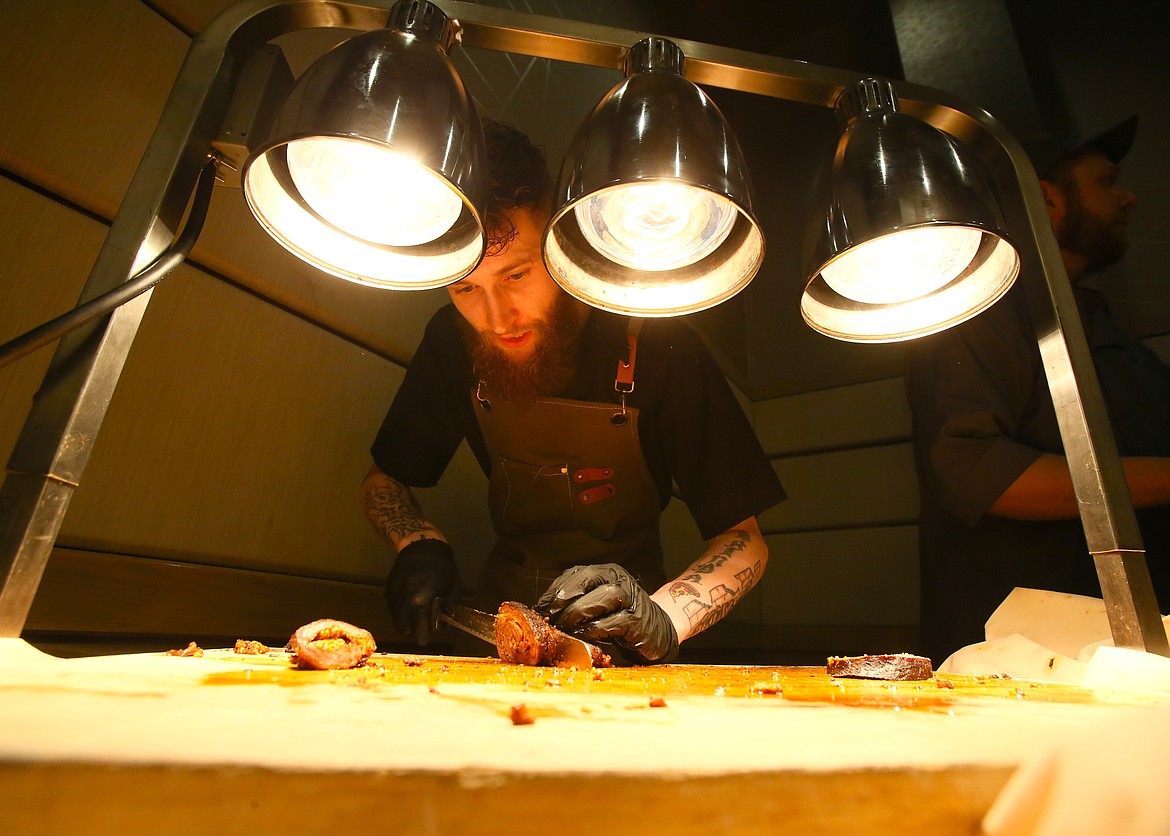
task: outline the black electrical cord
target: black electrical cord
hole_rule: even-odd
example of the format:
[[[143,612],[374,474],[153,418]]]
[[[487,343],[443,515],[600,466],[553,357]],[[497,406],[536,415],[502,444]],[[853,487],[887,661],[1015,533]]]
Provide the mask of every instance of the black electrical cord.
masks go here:
[[[216,172],[216,162],[212,158],[199,173],[192,204],[186,224],[170,246],[143,270],[120,285],[102,294],[0,346],[0,368],[63,336],[67,333],[111,311],[156,285],[185,259],[201,233],[209,205]]]

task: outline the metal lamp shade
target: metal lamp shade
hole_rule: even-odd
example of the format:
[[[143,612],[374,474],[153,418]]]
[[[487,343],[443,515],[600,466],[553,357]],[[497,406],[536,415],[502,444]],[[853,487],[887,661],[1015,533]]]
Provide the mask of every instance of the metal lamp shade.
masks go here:
[[[404,0],[393,7],[388,28],[356,36],[323,55],[300,78],[285,103],[267,139],[250,156],[243,174],[245,195],[252,212],[271,235],[294,254],[330,274],[362,284],[395,289],[426,289],[444,286],[465,277],[481,260],[486,244],[481,221],[486,200],[484,136],[476,108],[445,52],[454,38],[454,25],[435,5],[417,0]],[[358,152],[369,162],[407,162],[420,186],[372,187],[360,164],[348,165],[353,184],[364,187],[370,205],[356,210],[341,196],[336,205],[349,208],[348,223],[322,211],[296,175],[307,148],[325,147],[340,155]],[[405,242],[395,239],[395,217],[409,221],[418,216],[412,203],[424,189],[440,198],[447,214],[441,226],[449,228],[436,238]],[[341,179],[329,171],[319,176],[325,188],[331,188]]]
[[[979,171],[964,156],[964,150],[950,137],[922,121],[897,111],[897,99],[888,83],[869,78],[843,93],[836,107],[845,126],[833,159],[829,179],[830,201],[810,260],[813,266],[801,303],[803,319],[814,329],[837,339],[858,342],[890,342],[917,338],[951,327],[983,311],[1006,293],[1019,273],[1020,257],[1001,230],[1003,225],[996,201]],[[868,256],[870,267],[891,267],[896,261],[873,255],[875,247],[890,247],[895,235],[904,241],[917,239],[914,248],[946,236],[966,241],[966,252],[951,256],[951,270],[923,293],[897,285],[897,269],[884,301],[879,293],[843,293],[826,281],[826,274],[852,268]]]
[[[682,76],[683,55],[675,43],[659,38],[648,38],[634,46],[627,62],[627,78],[610,90],[579,129],[564,160],[555,193],[553,215],[544,237],[543,254],[551,274],[568,293],[600,309],[649,317],[677,315],[709,308],[733,296],[750,282],[762,263],[765,242],[751,209],[749,179],[739,146],[720,111],[702,90]],[[681,188],[704,205],[717,205],[723,214],[721,242],[698,252],[696,260],[650,269],[621,262],[600,251],[588,238],[579,216],[592,200],[624,200],[630,186],[642,188],[655,185]]]

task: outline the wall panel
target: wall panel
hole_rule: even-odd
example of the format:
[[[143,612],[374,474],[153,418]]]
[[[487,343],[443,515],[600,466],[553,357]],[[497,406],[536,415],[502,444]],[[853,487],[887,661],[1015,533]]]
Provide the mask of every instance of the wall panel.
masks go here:
[[[104,217],[112,218],[146,147],[190,41],[143,4],[134,0],[105,0],[99,3],[83,3],[76,0],[8,0],[0,6],[0,110],[5,115],[0,135],[0,165]]]
[[[917,536],[918,487],[909,437],[910,420],[901,377],[830,389],[755,403],[752,415],[758,433],[789,495],[788,500],[763,514],[760,521],[769,543],[770,566],[757,592],[756,610],[736,611],[729,620],[742,630],[750,617],[758,628],[759,640],[799,648],[801,641],[828,648],[832,653],[865,652],[867,640],[897,644],[896,650],[912,649],[918,617]]]
[[[357,511],[356,487],[369,465],[367,446],[402,375],[402,370],[239,290],[184,265],[157,288],[122,375],[84,479],[66,519],[62,539],[76,547],[165,556],[341,578],[369,578],[385,565],[380,546]]]
[[[906,523],[918,518],[917,482],[911,445],[902,443],[867,447],[779,459],[773,463],[789,495],[788,500],[763,514],[761,521],[765,531],[770,532],[849,527],[870,524]]]
[[[400,639],[390,621],[379,585],[328,581],[271,573],[59,548],[52,555],[28,621],[28,627],[44,644],[70,637],[75,644],[100,641],[111,644],[133,641],[135,636],[157,636],[145,643],[156,648],[184,647],[188,641],[215,640],[228,647],[236,638],[260,640],[280,647],[300,625],[322,618],[338,618],[370,629],[381,646]]]
[[[790,454],[907,440],[910,433],[910,413],[905,398],[902,376],[848,386],[823,389],[786,397],[759,401],[754,406],[753,415],[758,434],[766,452],[772,455]]]
[[[916,526],[892,527],[768,536],[769,549],[773,557],[763,590],[762,624],[850,625],[913,625],[917,624],[918,600]]]
[[[0,262],[4,271],[0,286],[0,342],[7,342],[74,306],[94,258],[107,232],[106,227],[6,178],[0,177]],[[56,346],[47,345],[7,366],[0,367],[0,461],[6,464]]]

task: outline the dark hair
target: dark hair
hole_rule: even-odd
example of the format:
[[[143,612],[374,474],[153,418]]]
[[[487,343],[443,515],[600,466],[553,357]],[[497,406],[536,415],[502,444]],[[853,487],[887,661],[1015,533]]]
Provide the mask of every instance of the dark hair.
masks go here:
[[[1065,191],[1076,191],[1078,187],[1073,172],[1077,165],[1086,158],[1095,154],[1104,154],[1105,152],[1095,146],[1088,144],[1075,149],[1062,157],[1050,166],[1046,172],[1039,177],[1048,181]]]
[[[547,210],[551,203],[553,186],[543,148],[533,144],[527,135],[515,127],[489,119],[483,119],[483,126],[486,144],[489,191],[484,221],[488,238],[487,250],[490,255],[505,249],[517,233],[510,214],[514,209],[531,207],[536,210]]]

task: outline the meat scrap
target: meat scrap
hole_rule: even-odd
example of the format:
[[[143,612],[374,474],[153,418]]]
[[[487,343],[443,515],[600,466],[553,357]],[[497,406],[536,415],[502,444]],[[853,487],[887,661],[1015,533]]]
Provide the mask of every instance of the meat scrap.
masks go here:
[[[512,601],[506,601],[500,605],[495,622],[495,637],[499,658],[506,662],[531,666],[554,665],[556,661],[558,644],[565,634],[549,624],[548,620],[526,605]],[[585,642],[589,650],[593,667],[612,667],[612,660],[595,645]]]
[[[233,649],[233,653],[244,655],[261,655],[269,652],[270,648],[259,641],[236,639]]]
[[[592,663],[595,668],[606,668],[613,667],[612,658],[607,654],[603,653],[599,647],[588,642],[584,642],[589,649],[591,656]],[[596,678],[600,681],[600,674]]]
[[[362,664],[376,651],[376,643],[368,631],[345,622],[332,619],[321,619],[302,626],[291,636],[289,648],[293,655],[293,662],[296,667],[321,670],[350,669]]]
[[[525,704],[517,704],[510,707],[510,716],[511,722],[515,725],[527,725],[535,723],[535,718]]]
[[[186,648],[180,649],[172,649],[166,651],[166,655],[172,656],[189,657],[203,657],[203,649],[198,646],[195,641],[191,641]]]
[[[927,658],[907,653],[893,654],[866,655],[843,657],[828,657],[826,669],[829,676],[840,677],[906,681],[929,680],[933,674],[931,661]]]

